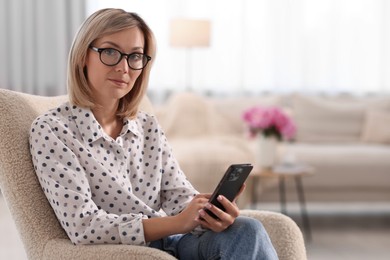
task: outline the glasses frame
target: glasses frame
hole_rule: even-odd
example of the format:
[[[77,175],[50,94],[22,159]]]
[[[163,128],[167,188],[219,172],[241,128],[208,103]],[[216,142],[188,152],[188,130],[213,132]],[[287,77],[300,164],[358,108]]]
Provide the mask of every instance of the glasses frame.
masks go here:
[[[129,67],[130,68],[133,70],[141,70],[146,67],[146,66],[148,63],[152,58],[149,56],[143,53],[135,52],[127,54],[128,53],[124,53],[116,49],[111,47],[107,48],[99,48],[91,46],[89,46],[90,49],[94,51],[99,53],[99,58],[102,63],[107,66],[115,66],[120,63],[124,56],[125,58],[126,56],[126,60]],[[111,49],[117,51],[119,54],[120,52],[120,57],[116,63],[114,64],[106,64],[102,59],[102,52],[108,49]],[[130,65],[129,58],[135,54],[140,55],[140,54],[146,57],[146,61],[143,67],[141,68],[134,68]]]

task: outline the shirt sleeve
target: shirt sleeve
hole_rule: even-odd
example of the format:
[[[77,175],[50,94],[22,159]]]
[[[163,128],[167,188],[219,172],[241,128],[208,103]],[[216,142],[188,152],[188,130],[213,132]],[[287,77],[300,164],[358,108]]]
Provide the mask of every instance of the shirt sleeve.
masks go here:
[[[92,199],[91,188],[88,181],[87,174],[79,162],[80,158],[68,148],[69,143],[75,141],[71,134],[67,132],[67,125],[60,122],[55,122],[51,117],[43,117],[36,119],[32,125],[30,135],[30,149],[36,173],[43,190],[59,221],[69,237],[74,244],[100,244],[104,243],[121,244],[146,245],[144,235],[142,220],[148,217],[142,214],[126,214],[118,215],[108,213],[97,206]]]
[[[180,168],[178,163],[174,156],[171,148],[163,131],[161,131],[160,137],[162,150],[163,160],[165,163],[165,168],[163,169],[162,180],[162,195],[161,197],[163,210],[169,215],[175,215],[181,212],[199,192],[195,189],[193,187],[183,172]],[[205,233],[207,229],[202,227],[199,225],[190,232],[195,236],[199,236]]]
[[[164,211],[168,215],[175,215],[181,212],[195,196],[199,193],[191,184],[183,172],[180,168],[178,163],[173,154],[172,149],[164,133],[160,127],[160,146],[162,149],[162,161],[164,162],[162,172],[161,191],[161,195],[162,207]]]

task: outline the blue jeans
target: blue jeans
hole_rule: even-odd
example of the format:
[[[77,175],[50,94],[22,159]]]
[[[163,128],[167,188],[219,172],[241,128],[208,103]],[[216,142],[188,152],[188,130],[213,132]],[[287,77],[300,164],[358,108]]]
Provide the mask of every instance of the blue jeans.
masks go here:
[[[278,259],[276,252],[264,227],[258,220],[252,218],[240,216],[236,220],[229,228],[222,232],[218,233],[212,231],[208,231],[199,236],[190,234],[179,235],[175,235],[159,240],[151,242],[150,247],[156,248],[164,251],[179,259],[187,260],[194,259],[205,259],[209,260],[220,259],[244,259],[271,260]]]

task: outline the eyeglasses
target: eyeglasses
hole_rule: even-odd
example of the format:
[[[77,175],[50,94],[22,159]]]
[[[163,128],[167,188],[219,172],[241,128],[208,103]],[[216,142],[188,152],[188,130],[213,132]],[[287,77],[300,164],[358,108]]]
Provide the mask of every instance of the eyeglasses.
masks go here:
[[[108,66],[114,66],[118,64],[122,59],[124,56],[127,58],[127,62],[129,67],[134,70],[140,70],[144,68],[151,59],[151,57],[145,54],[141,53],[136,53],[136,52],[129,54],[123,53],[116,49],[112,48],[98,48],[91,46],[89,47],[94,51],[99,53],[100,59],[102,63]]]

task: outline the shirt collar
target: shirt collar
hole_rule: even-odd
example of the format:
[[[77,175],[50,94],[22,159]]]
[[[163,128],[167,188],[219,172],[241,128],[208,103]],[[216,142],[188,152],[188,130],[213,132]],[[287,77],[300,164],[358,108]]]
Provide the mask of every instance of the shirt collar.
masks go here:
[[[101,138],[110,138],[103,130],[103,129],[97,120],[92,112],[89,108],[84,108],[73,105],[71,105],[72,116],[75,121],[78,128],[84,140],[89,143],[92,143]],[[136,119],[132,120],[124,119],[124,124],[120,136],[130,132],[137,136],[140,135],[140,125]]]
[[[124,125],[122,131],[120,135],[123,135],[130,132],[137,136],[139,136],[141,131],[140,127],[141,127],[139,123],[137,118],[131,120],[126,118],[125,120],[124,118]]]

